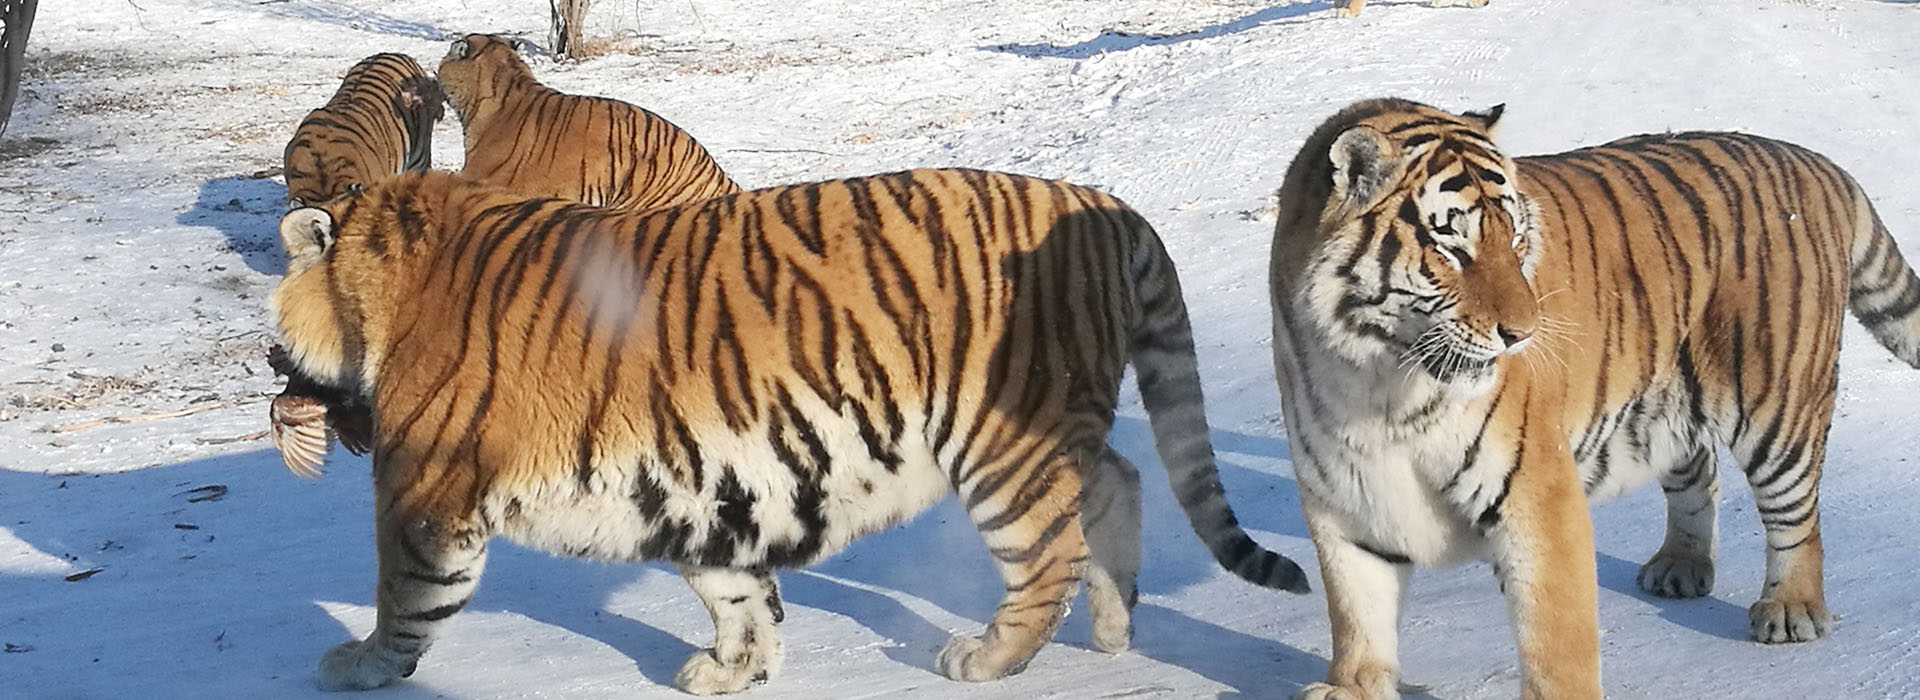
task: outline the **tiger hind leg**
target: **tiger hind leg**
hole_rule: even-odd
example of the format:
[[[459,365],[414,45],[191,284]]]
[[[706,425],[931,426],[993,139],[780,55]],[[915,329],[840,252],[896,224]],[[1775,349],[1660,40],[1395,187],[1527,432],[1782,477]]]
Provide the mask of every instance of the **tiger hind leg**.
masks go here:
[[[1078,587],[1089,556],[1080,521],[1080,471],[1071,460],[1093,458],[1089,456],[1068,457],[1056,454],[1036,463],[979,465],[956,488],[994,558],[1005,583],[1005,594],[983,636],[955,636],[939,653],[935,664],[941,674],[956,680],[975,681],[993,680],[1020,672],[1052,636]],[[1037,454],[1052,452],[1042,447]]]
[[[487,532],[475,522],[435,517],[406,508],[389,508],[375,521],[380,580],[376,592],[377,628],[364,640],[345,642],[325,652],[318,663],[317,678],[322,690],[362,690],[380,687],[411,674],[433,639],[435,630],[467,604],[485,564]]]
[[[1364,0],[1347,0],[1344,6],[1340,8],[1339,13],[1340,17],[1357,17],[1360,13],[1364,4]]]
[[[1716,460],[1711,446],[1702,446],[1680,465],[1661,476],[1660,481],[1667,500],[1667,531],[1662,547],[1638,570],[1637,583],[1645,591],[1655,596],[1684,599],[1705,596],[1711,592],[1714,582],[1718,485]]]
[[[781,642],[775,625],[784,617],[771,574],[735,569],[681,566],[681,574],[709,611],[715,627],[714,646],[696,652],[684,663],[675,676],[674,686],[685,692],[698,695],[738,692],[757,682],[769,680],[777,673],[781,659]]]
[[[1825,636],[1832,623],[1823,592],[1823,558],[1818,493],[1835,396],[1833,389],[1838,370],[1836,358],[1808,358],[1805,372],[1777,380],[1771,398],[1746,408],[1744,419],[1749,429],[1733,436],[1731,448],[1747,479],[1766,535],[1766,572],[1760,597],[1748,610],[1751,638],[1763,643],[1807,642]]]
[[[1823,553],[1818,510],[1818,484],[1824,457],[1827,416],[1831,414],[1832,396],[1828,394],[1823,407],[1816,407],[1819,426],[1805,425],[1783,431],[1776,441],[1764,436],[1736,441],[1735,450],[1743,465],[1766,533],[1767,548],[1766,575],[1760,599],[1749,608],[1750,634],[1754,640],[1765,643],[1808,642],[1825,636],[1833,623],[1823,593]],[[1753,425],[1767,425],[1770,417],[1756,415],[1750,419]]]
[[[1138,470],[1122,455],[1109,447],[1104,450],[1093,471],[1083,477],[1083,502],[1081,513],[1091,558],[1087,571],[1087,595],[1093,618],[1092,641],[1094,648],[1116,654],[1129,648],[1132,632],[1131,611],[1137,600],[1136,576],[1140,566],[1141,490]]]

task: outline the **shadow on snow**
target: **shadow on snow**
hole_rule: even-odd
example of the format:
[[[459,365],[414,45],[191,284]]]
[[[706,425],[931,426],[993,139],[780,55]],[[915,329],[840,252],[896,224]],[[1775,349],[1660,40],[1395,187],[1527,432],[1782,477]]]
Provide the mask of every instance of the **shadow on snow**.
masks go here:
[[[232,176],[208,180],[202,183],[193,206],[176,216],[176,224],[213,228],[226,236],[229,249],[240,256],[248,268],[265,275],[278,276],[284,273],[286,260],[277,233],[279,218],[286,210],[284,185],[271,179],[246,176]]]
[[[313,482],[288,477],[268,450],[108,474],[44,474],[0,470],[0,508],[7,530],[40,552],[64,559],[72,571],[99,569],[92,577],[70,582],[57,573],[0,574],[0,640],[28,651],[7,654],[6,663],[25,678],[62,679],[60,689],[84,696],[113,696],[131,687],[154,687],[161,697],[201,697],[213,691],[255,697],[292,697],[313,693],[313,668],[319,652],[353,636],[321,603],[371,606],[374,576],[370,492],[362,458],[336,458],[331,475]],[[977,634],[992,615],[1003,588],[990,559],[965,513],[951,499],[892,531],[868,537],[811,568],[781,574],[783,597],[791,604],[842,615],[894,642],[886,656],[931,677],[934,653],[953,633]],[[694,646],[676,635],[608,608],[609,597],[640,579],[674,575],[666,565],[623,565],[549,556],[495,539],[482,586],[467,610],[508,611],[600,642],[630,658],[648,680],[664,686]],[[1137,608],[1135,652],[1196,672],[1250,696],[1266,695],[1279,678],[1310,679],[1325,668],[1316,656],[1150,604]],[[1141,467],[1143,486],[1143,593],[1166,594],[1224,573],[1192,534],[1166,486],[1143,420],[1121,418],[1114,432],[1115,444]],[[1291,480],[1222,462],[1223,479],[1248,528],[1303,538]],[[277,183],[229,178],[207,182],[201,200],[278,201]],[[975,622],[957,631],[930,622],[879,590],[898,591]],[[1215,431],[1223,451],[1284,457],[1284,440]],[[435,692],[430,671],[387,691],[394,697],[432,697]],[[1070,617],[1058,641],[1085,647],[1089,634],[1085,612]],[[225,486],[223,497],[195,502],[197,488]],[[1274,604],[1313,603],[1275,591]],[[232,212],[234,222],[266,216]],[[919,566],[896,566],[908,552]],[[925,576],[934,562],[943,576]],[[1288,555],[1312,556],[1296,545]]]

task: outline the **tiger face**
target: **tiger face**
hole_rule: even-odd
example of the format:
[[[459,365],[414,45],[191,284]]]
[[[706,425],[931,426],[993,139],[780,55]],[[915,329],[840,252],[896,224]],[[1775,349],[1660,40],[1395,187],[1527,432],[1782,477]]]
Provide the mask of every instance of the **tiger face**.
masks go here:
[[[1434,110],[1434,119],[1398,129],[1362,122],[1335,137],[1329,152],[1331,195],[1321,217],[1328,240],[1310,262],[1306,294],[1315,319],[1335,351],[1357,365],[1391,361],[1395,367],[1418,368],[1436,380],[1469,390],[1489,388],[1500,357],[1524,351],[1540,319],[1532,277],[1542,241],[1531,204],[1515,187],[1514,164],[1492,146],[1490,132],[1502,109],[1456,116]]]
[[[531,79],[531,71],[518,54],[516,41],[493,35],[471,34],[452,42],[437,71],[437,75],[449,99],[463,123],[467,123],[481,103],[507,93],[515,79]]]

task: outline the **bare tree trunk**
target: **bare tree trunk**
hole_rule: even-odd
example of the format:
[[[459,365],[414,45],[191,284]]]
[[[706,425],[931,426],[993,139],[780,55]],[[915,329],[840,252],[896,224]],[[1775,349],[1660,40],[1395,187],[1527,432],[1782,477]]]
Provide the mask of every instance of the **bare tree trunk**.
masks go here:
[[[593,0],[549,0],[551,9],[552,27],[550,41],[555,59],[574,58],[576,53],[581,48],[580,44],[585,16]]]
[[[4,133],[17,97],[20,78],[24,65],[25,48],[37,8],[37,0],[0,0],[0,22],[4,22],[4,30],[0,32],[0,134]]]

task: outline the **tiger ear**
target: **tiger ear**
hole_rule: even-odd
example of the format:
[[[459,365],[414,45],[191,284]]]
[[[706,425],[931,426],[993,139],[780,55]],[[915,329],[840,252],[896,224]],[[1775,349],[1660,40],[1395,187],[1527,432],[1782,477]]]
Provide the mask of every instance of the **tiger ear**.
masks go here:
[[[1389,183],[1397,170],[1398,148],[1377,131],[1369,127],[1361,126],[1348,129],[1335,139],[1328,155],[1332,168],[1333,198],[1342,201],[1346,207],[1365,209],[1376,201]]]
[[[290,211],[282,217],[278,228],[282,242],[289,259],[287,273],[291,274],[304,270],[318,262],[326,251],[335,242],[334,225],[331,215],[322,209],[307,207]]]
[[[1489,137],[1493,136],[1496,126],[1504,112],[1505,106],[1502,102],[1482,111],[1472,111],[1466,112],[1462,116],[1472,122],[1477,123]]]
[[[444,60],[458,60],[466,58],[470,55],[471,48],[467,37],[454,40],[451,44],[449,50]]]

